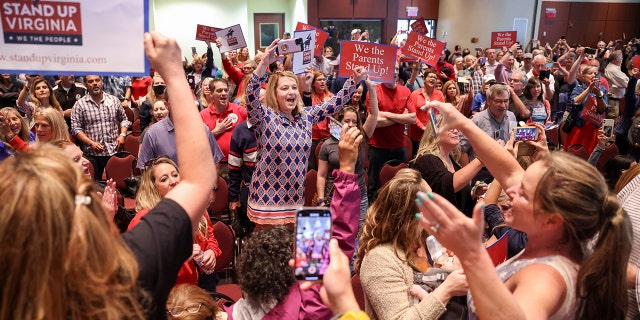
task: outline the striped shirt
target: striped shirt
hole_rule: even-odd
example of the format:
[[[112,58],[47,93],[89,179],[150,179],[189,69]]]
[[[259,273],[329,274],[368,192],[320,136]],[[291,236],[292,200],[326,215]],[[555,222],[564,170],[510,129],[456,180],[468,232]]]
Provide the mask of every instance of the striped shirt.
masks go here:
[[[617,194],[622,206],[627,213],[631,221],[634,235],[640,234],[640,175],[637,175]],[[640,316],[639,308],[640,309],[639,299],[637,295],[640,293],[640,275],[637,274],[636,285],[634,286],[629,286],[628,295],[628,307],[626,319],[638,319]],[[636,266],[640,266],[640,243],[635,239],[633,240],[629,262]]]
[[[110,156],[116,153],[116,140],[119,136],[121,127],[128,127],[132,124],[127,118],[125,112],[118,99],[114,96],[107,93],[103,92],[103,97],[99,104],[93,101],[90,94],[87,94],[75,103],[72,109],[71,120],[71,132],[75,137],[79,132],[83,132],[91,140],[101,144],[106,148],[101,152],[97,152],[92,149],[90,145],[83,145],[83,151],[86,155],[97,156]]]

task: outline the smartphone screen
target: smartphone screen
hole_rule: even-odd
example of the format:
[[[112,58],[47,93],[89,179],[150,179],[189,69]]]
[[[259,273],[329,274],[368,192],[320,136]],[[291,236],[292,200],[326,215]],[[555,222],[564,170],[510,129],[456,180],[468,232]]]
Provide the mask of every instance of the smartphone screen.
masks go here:
[[[605,135],[610,138],[612,137],[613,130],[614,124],[614,119],[605,119],[604,118],[602,127]]]
[[[433,127],[433,134],[436,135],[438,134],[438,129],[436,119],[436,115],[433,107],[429,109],[429,114],[431,123]]]
[[[304,208],[296,212],[296,227],[294,257],[295,263],[294,272],[296,279],[309,281],[322,279],[329,263],[329,240],[331,236],[332,226],[331,213],[328,208]]]
[[[196,47],[191,47],[192,53],[193,54],[197,54],[197,52]]]
[[[550,76],[550,70],[540,70],[539,79],[541,80],[548,79]]]
[[[332,117],[328,117],[330,120],[328,125],[330,134],[333,137],[337,140],[340,140],[340,136],[342,129],[342,124],[336,119]]]
[[[532,141],[537,139],[538,135],[538,128],[536,127],[517,127],[515,133],[515,141]]]

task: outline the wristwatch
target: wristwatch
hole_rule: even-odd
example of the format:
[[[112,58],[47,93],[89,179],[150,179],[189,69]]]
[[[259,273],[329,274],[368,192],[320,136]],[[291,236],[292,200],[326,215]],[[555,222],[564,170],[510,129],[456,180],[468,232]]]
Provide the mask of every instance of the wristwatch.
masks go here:
[[[120,133],[121,138],[122,137],[126,137],[128,135],[125,133]]]

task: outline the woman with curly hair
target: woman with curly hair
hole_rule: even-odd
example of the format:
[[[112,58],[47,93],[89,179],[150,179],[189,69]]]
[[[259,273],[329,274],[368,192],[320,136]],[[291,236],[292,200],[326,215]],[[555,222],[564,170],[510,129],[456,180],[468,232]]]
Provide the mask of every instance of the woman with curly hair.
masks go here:
[[[296,282],[289,262],[293,255],[292,251],[294,235],[287,227],[280,226],[256,232],[246,241],[238,259],[239,284],[244,297],[226,309],[229,319],[264,319],[268,320],[285,319],[331,319],[331,310],[321,302],[320,287],[318,283],[307,290],[301,290],[300,282]],[[360,191],[358,187],[357,176],[354,172],[358,153],[358,147],[363,139],[358,129],[344,126],[339,144],[340,158],[340,170],[334,170],[334,179],[335,190],[331,207],[333,224],[332,235],[346,256],[351,257],[354,252],[355,238],[358,228]]]
[[[414,273],[427,271],[423,268],[427,259],[425,246],[428,234],[416,226],[415,213],[418,208],[415,201],[417,191],[427,192],[431,190],[428,184],[421,178],[420,173],[412,169],[401,169],[380,191],[378,196],[369,209],[359,241],[357,259],[354,264],[355,271],[360,277],[365,295],[365,311],[371,319],[438,319],[446,311],[445,306],[452,297],[467,294],[466,279],[460,270],[452,272],[442,284],[418,303],[414,303],[414,299],[408,292],[414,281]]]

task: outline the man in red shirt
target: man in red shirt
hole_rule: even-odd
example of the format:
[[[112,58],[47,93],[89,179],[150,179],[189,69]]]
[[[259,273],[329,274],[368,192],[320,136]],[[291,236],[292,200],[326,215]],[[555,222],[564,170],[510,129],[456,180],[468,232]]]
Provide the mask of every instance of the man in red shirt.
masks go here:
[[[409,110],[407,102],[411,92],[408,88],[397,84],[398,74],[399,69],[396,66],[394,83],[384,83],[376,86],[375,88],[377,95],[379,110],[379,114],[376,128],[372,136],[369,140],[369,175],[368,194],[370,202],[373,201],[376,191],[380,188],[378,176],[383,166],[387,161],[394,160],[405,162],[406,158],[405,137],[404,138],[405,124],[415,124],[415,110]],[[366,104],[369,110],[370,97],[367,93]]]
[[[236,104],[229,102],[229,93],[228,82],[223,79],[214,79],[209,84],[210,90],[213,97],[213,102],[205,109],[200,112],[203,121],[211,131],[223,153],[224,157],[220,162],[220,169],[219,173],[223,178],[227,179],[228,175],[228,158],[232,134],[235,127],[247,118],[247,113],[246,109]]]

